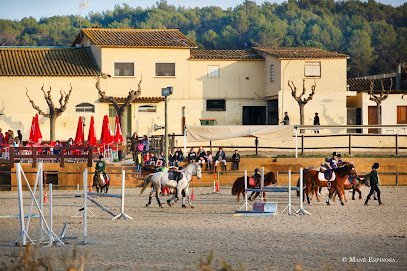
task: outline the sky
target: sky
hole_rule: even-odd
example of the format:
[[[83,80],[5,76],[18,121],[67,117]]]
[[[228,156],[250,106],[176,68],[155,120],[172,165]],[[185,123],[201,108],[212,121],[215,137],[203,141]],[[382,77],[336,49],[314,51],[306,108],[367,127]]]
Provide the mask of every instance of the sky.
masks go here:
[[[25,17],[32,17],[39,19],[42,17],[49,17],[57,15],[66,15],[79,14],[79,7],[81,0],[0,0],[0,18],[3,19],[19,20]],[[155,4],[158,0],[82,0],[87,3],[87,6],[81,10],[81,15],[86,15],[90,12],[100,12],[106,10],[112,10],[116,4],[121,4],[126,3],[133,7],[140,6],[145,8],[150,7]],[[166,0],[170,5],[190,7],[215,6],[219,6],[223,8],[234,7],[245,0]],[[377,1],[386,4],[390,4],[394,6],[398,6],[406,2],[406,0],[379,0]],[[284,0],[271,0],[268,2],[275,2],[280,3]],[[260,4],[266,1],[254,0],[259,4]]]

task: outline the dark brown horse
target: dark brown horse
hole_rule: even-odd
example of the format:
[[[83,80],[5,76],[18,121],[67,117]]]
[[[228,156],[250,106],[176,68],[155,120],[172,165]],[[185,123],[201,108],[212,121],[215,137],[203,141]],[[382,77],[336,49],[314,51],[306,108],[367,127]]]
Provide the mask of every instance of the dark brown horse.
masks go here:
[[[145,178],[148,174],[157,172],[155,165],[145,165],[141,167],[141,177]]]
[[[93,182],[92,187],[96,187],[97,193],[103,193],[104,188],[105,189],[105,193],[107,193],[109,188],[110,182],[110,176],[106,173],[104,177],[105,180],[103,181],[100,175],[102,174],[101,172],[97,171],[96,171],[93,177]]]
[[[244,195],[245,191],[244,176],[242,177],[238,177],[235,181],[232,187],[232,195],[236,195],[237,197],[237,201],[240,201],[240,194]],[[276,184],[277,182],[276,176],[274,172],[268,172],[268,173],[264,175],[264,186],[268,186],[271,184]],[[259,192],[252,192],[252,193],[250,197],[252,197],[254,193],[256,195],[252,198],[253,200],[261,193]],[[255,185],[253,185],[248,182],[247,187],[250,188],[255,188]],[[256,183],[260,184],[260,178],[256,179]]]
[[[344,162],[339,164],[337,169],[334,169],[336,176],[335,180],[331,182],[331,186],[329,190],[329,197],[327,201],[328,206],[330,204],[329,199],[331,199],[335,190],[339,196],[342,205],[344,204],[342,198],[344,195],[345,183],[350,176],[355,177],[357,176],[356,172],[352,163]],[[318,190],[319,187],[327,187],[327,181],[320,181],[318,178],[318,169],[314,167],[304,169],[303,175],[304,189],[304,194],[307,199],[307,203],[310,204],[310,194],[315,194],[318,201],[319,201]],[[299,179],[296,185],[299,186]],[[357,185],[357,187],[360,192],[359,186],[361,185]],[[296,193],[299,195],[299,192]]]

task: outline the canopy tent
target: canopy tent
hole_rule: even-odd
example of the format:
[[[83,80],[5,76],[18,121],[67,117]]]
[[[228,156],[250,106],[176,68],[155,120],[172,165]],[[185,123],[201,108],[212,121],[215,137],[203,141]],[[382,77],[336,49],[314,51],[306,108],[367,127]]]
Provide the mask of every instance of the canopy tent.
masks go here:
[[[91,146],[96,146],[97,144],[96,136],[95,133],[94,122],[94,118],[92,115],[91,118],[89,127],[88,140],[88,145]]]
[[[282,126],[268,126],[264,125],[248,126],[186,126],[186,140],[189,142],[197,142],[210,141],[234,138],[241,137],[257,137],[263,139],[284,141],[288,141],[292,140],[293,132],[293,126],[286,125]]]

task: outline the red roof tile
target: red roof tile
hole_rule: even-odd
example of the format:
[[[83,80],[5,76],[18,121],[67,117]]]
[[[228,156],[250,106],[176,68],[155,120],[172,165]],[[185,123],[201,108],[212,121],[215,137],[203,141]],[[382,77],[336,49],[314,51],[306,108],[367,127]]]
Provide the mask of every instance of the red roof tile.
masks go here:
[[[270,48],[258,47],[254,47],[255,50],[271,55],[275,56],[280,59],[307,59],[330,58],[349,58],[349,55],[329,51],[317,48],[302,47],[298,48],[275,48],[277,49]]]
[[[191,50],[190,55],[190,60],[263,60],[264,58],[258,54],[253,50],[249,49],[250,50],[200,50],[194,49],[196,50]]]

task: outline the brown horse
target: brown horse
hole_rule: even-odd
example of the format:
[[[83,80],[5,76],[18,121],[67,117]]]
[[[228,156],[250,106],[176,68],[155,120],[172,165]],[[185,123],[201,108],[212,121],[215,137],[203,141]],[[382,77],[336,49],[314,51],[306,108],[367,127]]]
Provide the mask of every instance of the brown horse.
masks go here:
[[[359,178],[355,178],[353,182],[345,181],[344,186],[344,190],[351,190],[352,188],[352,200],[355,200],[355,195],[357,191],[359,195],[359,199],[362,199],[362,193],[360,189],[362,185],[367,185],[366,181],[365,179],[361,180]],[[319,187],[319,192],[321,192],[321,190],[323,187],[327,187],[327,181],[320,181],[320,184],[324,185],[321,187]],[[347,202],[346,196],[344,195],[345,202]],[[334,198],[334,200],[337,194],[335,191]],[[317,200],[319,201],[318,194],[317,196]]]
[[[232,195],[236,195],[237,197],[237,201],[240,201],[240,195],[241,193],[244,197],[245,189],[244,180],[244,176],[242,177],[238,177],[235,181],[232,187]],[[276,184],[277,182],[276,176],[274,172],[268,172],[264,177],[264,186],[268,186],[271,184]],[[254,195],[253,200],[261,193],[259,192],[252,192],[251,196],[250,197]],[[248,183],[247,186],[249,188],[255,188],[255,186]],[[260,183],[260,178],[256,179],[256,183]]]
[[[347,162],[343,162],[339,164],[337,169],[334,169],[336,176],[335,180],[331,182],[331,186],[329,190],[329,197],[326,204],[330,205],[329,201],[332,197],[335,190],[339,196],[342,205],[344,205],[342,198],[344,195],[344,188],[346,180],[351,176],[356,177],[357,176],[356,172],[352,163]],[[304,169],[303,175],[304,189],[304,193],[307,199],[307,203],[310,204],[310,197],[311,192],[316,195],[317,200],[319,201],[318,190],[319,187],[327,187],[327,181],[320,181],[318,178],[318,169],[314,167]],[[299,186],[299,179],[296,185]],[[355,187],[359,188],[360,184]],[[299,193],[297,190],[297,194],[299,197]]]
[[[92,187],[96,187],[97,193],[103,193],[103,189],[105,189],[105,193],[107,193],[109,188],[110,182],[110,178],[108,174],[106,172],[105,181],[102,181],[101,174],[99,171],[96,171],[93,177],[93,182]],[[107,181],[106,179],[107,177]]]
[[[148,174],[157,172],[155,165],[145,165],[141,167],[141,177],[145,178]]]

